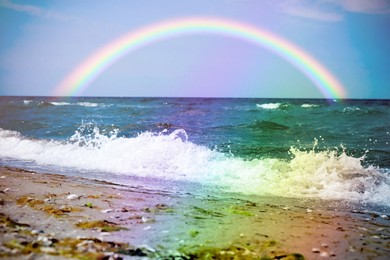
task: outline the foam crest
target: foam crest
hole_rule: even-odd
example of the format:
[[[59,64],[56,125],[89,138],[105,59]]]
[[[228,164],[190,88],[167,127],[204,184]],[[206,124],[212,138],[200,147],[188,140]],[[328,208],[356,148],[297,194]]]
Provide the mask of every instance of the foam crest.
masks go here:
[[[75,132],[75,134],[70,137],[69,141],[74,144],[80,147],[93,148],[101,148],[102,145],[112,140],[116,139],[119,129],[113,129],[105,133],[100,133],[100,129],[93,123],[85,123],[83,122],[79,128]]]
[[[171,180],[191,181],[213,186],[220,190],[249,194],[270,195],[294,197],[316,197],[326,199],[346,199],[359,202],[369,202],[390,206],[390,171],[386,169],[379,169],[372,166],[366,167],[362,165],[363,157],[355,158],[347,155],[346,151],[316,151],[315,147],[308,151],[291,148],[292,160],[283,160],[275,158],[262,159],[260,154],[257,159],[248,160],[219,152],[190,142],[185,129],[178,129],[172,132],[165,130],[159,133],[144,132],[132,138],[118,137],[119,130],[113,129],[106,131],[100,130],[95,124],[82,124],[68,141],[54,141],[26,138],[18,132],[0,129],[0,158],[10,158],[42,165],[52,165],[60,167],[74,167],[83,172],[100,172],[103,179],[106,174],[114,174],[128,176],[150,177]]]
[[[314,150],[308,151],[302,151],[292,148],[290,151],[294,157],[288,164],[279,161],[276,167],[277,171],[273,172],[275,180],[269,186],[273,191],[279,195],[284,195],[301,197],[308,196],[335,199],[343,199],[347,198],[357,201],[369,201],[388,205],[390,196],[390,181],[388,173],[383,173],[373,166],[365,167],[362,165],[363,157],[359,158],[355,158],[347,155],[344,150],[339,156],[337,151],[329,151],[315,152]]]
[[[341,110],[345,113],[351,113],[362,110],[358,107],[354,106],[350,107],[346,107],[342,109],[344,110]]]
[[[99,105],[98,103],[88,102],[78,102],[75,104],[79,106],[90,107],[98,107]]]
[[[279,103],[267,103],[265,104],[257,104],[256,106],[259,108],[270,110],[275,109],[277,109],[283,104]]]
[[[91,102],[78,102],[74,103],[64,102],[49,102],[49,104],[56,106],[75,106],[92,107],[105,106],[107,105]]]
[[[48,102],[51,104],[57,106],[66,106],[71,105],[71,103],[65,102]]]
[[[309,108],[318,107],[318,105],[314,104],[302,104],[301,107],[304,108]]]

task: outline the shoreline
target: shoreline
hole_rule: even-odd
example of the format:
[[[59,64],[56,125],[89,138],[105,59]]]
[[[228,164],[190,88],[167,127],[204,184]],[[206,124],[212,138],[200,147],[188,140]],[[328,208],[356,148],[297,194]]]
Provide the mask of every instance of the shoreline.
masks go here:
[[[47,174],[10,167],[0,167],[0,257],[11,259],[50,259],[54,258],[127,259],[147,258],[152,259],[205,259],[212,256],[216,259],[258,259],[262,257],[270,259],[319,259],[327,258],[338,259],[386,259],[390,253],[390,220],[388,215],[380,215],[372,213],[325,207],[294,199],[287,199],[212,193],[206,195],[143,188],[142,181],[131,187],[100,181],[51,173]]]

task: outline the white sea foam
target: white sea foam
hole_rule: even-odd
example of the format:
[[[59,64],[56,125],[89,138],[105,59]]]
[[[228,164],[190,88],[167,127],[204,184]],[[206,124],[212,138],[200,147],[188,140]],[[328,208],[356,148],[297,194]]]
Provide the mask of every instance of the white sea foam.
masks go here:
[[[64,106],[73,105],[71,103],[65,102],[48,102],[51,104],[57,106]]]
[[[203,146],[197,145],[189,141],[186,133],[182,128],[170,133],[164,131],[158,134],[149,132],[144,132],[133,138],[118,137],[115,130],[106,135],[101,134],[99,128],[95,127],[88,135],[83,135],[81,131],[77,131],[69,141],[65,142],[31,139],[24,137],[18,132],[0,129],[0,158],[10,158],[26,161],[30,161],[40,165],[53,165],[61,167],[74,167],[84,171],[108,172],[117,174],[144,177],[154,177],[172,180],[187,180],[223,188],[223,190],[250,194],[272,195],[294,197],[317,197],[327,199],[346,199],[358,202],[370,202],[390,206],[390,183],[389,170],[372,167],[363,167],[362,162],[363,158],[353,158],[344,153],[338,154],[334,151],[303,151],[295,149],[290,150],[294,158],[290,161],[278,159],[260,159],[246,160],[221,153]]]
[[[98,107],[99,105],[99,103],[87,102],[78,102],[76,103],[78,106],[91,107]]]
[[[32,101],[33,100],[23,100],[24,105],[29,105]]]
[[[349,112],[353,112],[362,110],[358,107],[354,106],[352,107],[345,107],[343,110],[344,113]]]
[[[281,105],[281,103],[268,103],[264,104],[259,104],[255,105],[259,108],[272,110],[270,109],[278,109]]]
[[[104,106],[106,105],[92,102],[78,102],[74,103],[64,102],[48,102],[51,104],[57,106],[76,106],[93,107],[98,107],[99,105]]]
[[[301,107],[304,108],[309,108],[318,107],[318,105],[314,104],[302,104]]]

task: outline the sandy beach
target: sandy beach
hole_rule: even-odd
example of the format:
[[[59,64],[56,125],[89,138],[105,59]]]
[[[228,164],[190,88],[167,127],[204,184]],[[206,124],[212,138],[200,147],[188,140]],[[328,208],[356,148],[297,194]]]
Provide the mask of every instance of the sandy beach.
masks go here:
[[[136,180],[132,186],[125,186],[99,181],[54,174],[41,173],[14,168],[1,167],[0,174],[0,257],[7,259],[166,259],[377,259],[387,259],[390,254],[390,221],[388,215],[351,209],[341,203],[214,193],[205,195],[165,188],[161,189],[151,188],[142,184],[145,180]]]

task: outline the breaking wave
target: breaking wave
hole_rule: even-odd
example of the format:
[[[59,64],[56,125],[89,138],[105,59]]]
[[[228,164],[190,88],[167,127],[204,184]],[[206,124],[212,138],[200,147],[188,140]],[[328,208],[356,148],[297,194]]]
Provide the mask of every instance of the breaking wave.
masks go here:
[[[264,104],[257,104],[256,106],[259,108],[270,110],[275,109],[277,109],[283,104],[279,103],[266,103]]]
[[[320,105],[312,104],[302,104],[301,107],[304,108],[312,108],[317,107]]]
[[[59,106],[76,106],[91,107],[106,106],[108,105],[102,104],[91,102],[78,102],[74,103],[64,102],[48,102],[52,105]]]
[[[60,141],[28,138],[15,131],[0,129],[0,159],[26,161],[34,164],[76,168],[83,172],[97,172],[115,174],[123,176],[132,176],[160,178],[170,180],[191,181],[213,186],[228,191],[249,194],[269,195],[293,197],[310,197],[328,199],[339,199],[371,203],[390,206],[390,184],[389,169],[382,169],[372,166],[363,166],[364,157],[356,158],[349,156],[345,152],[333,151],[299,150],[295,148],[290,148],[291,160],[286,160],[271,158],[262,158],[260,154],[256,159],[248,160],[228,154],[222,153],[204,146],[189,141],[186,131],[182,129],[177,129],[171,132],[164,130],[160,133],[144,132],[134,137],[119,137],[117,128],[108,132],[104,132],[94,125],[82,124],[67,141]]]

